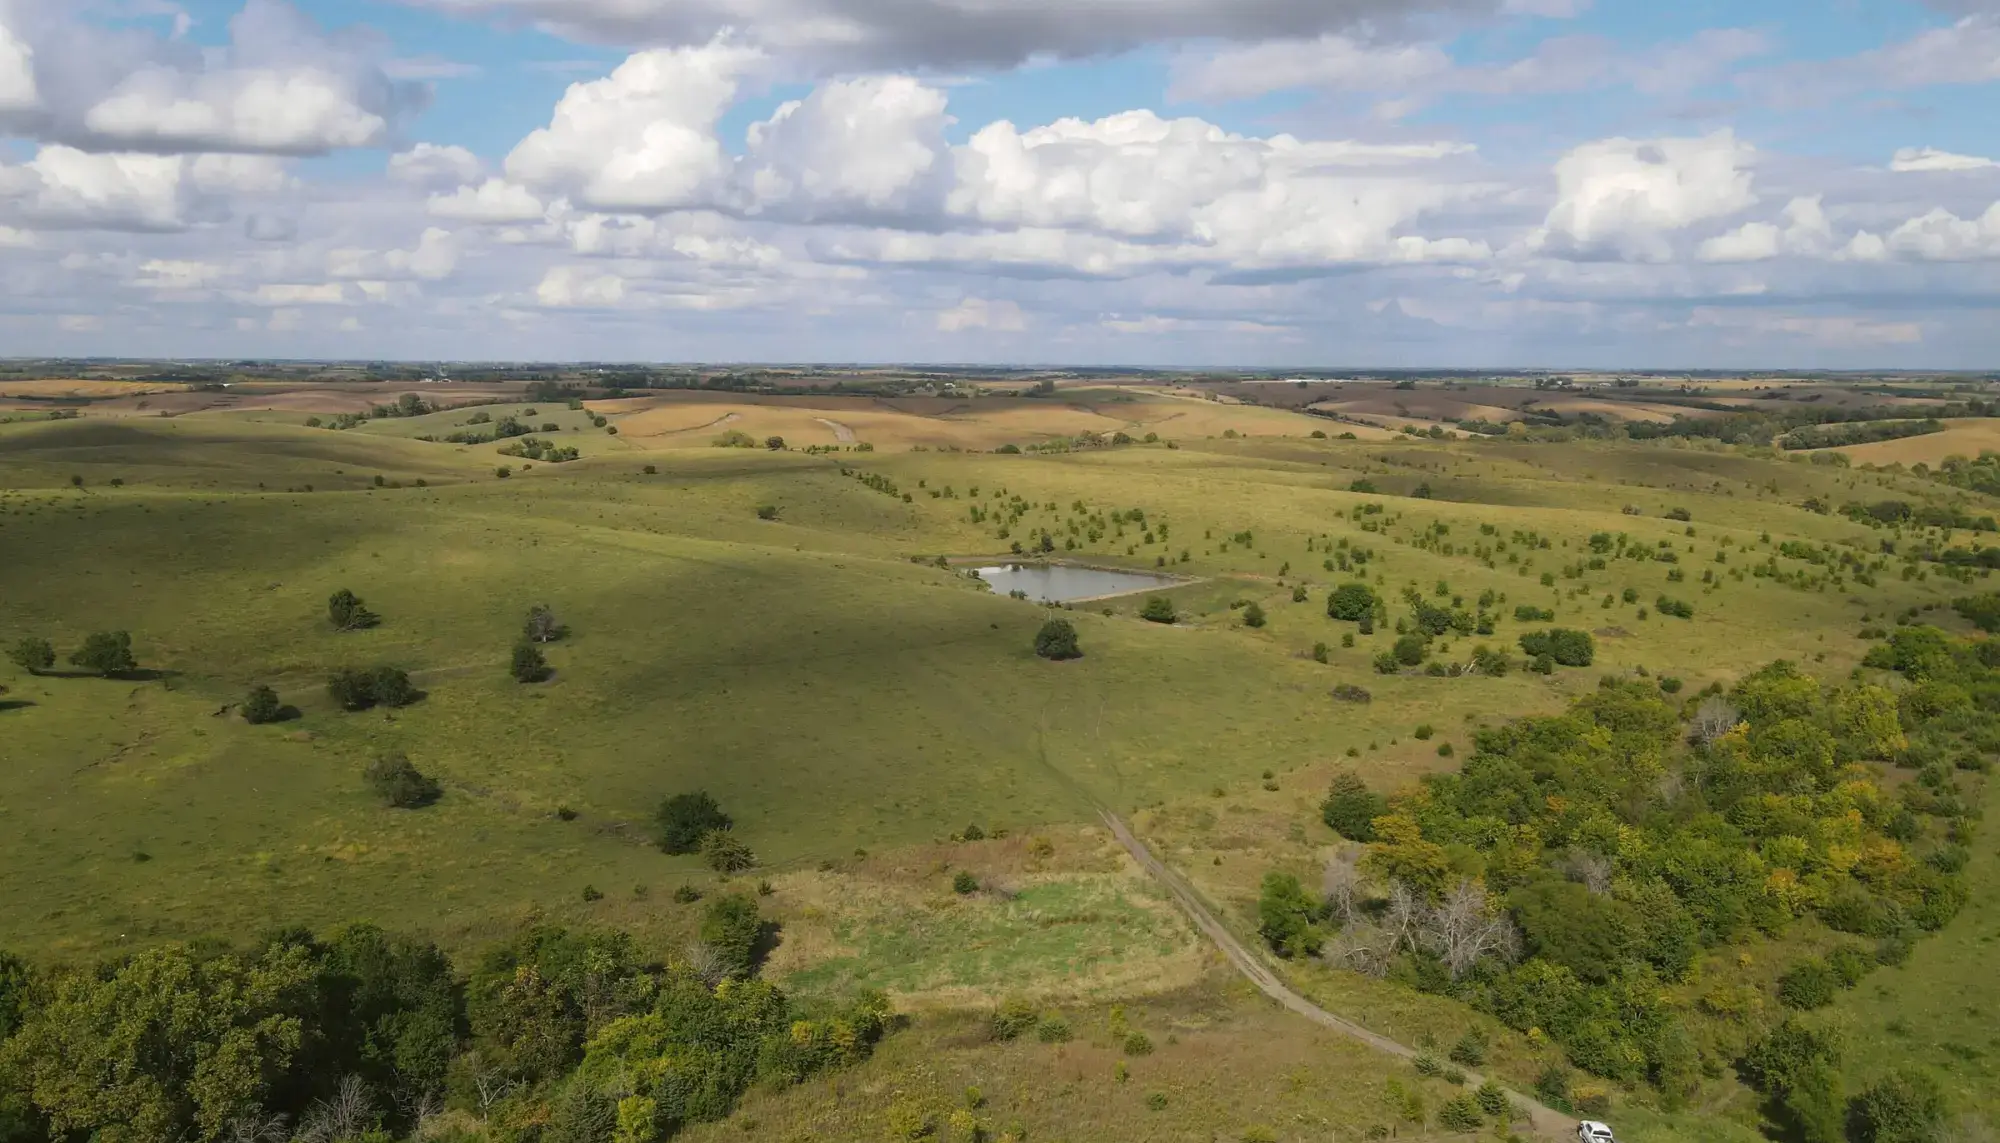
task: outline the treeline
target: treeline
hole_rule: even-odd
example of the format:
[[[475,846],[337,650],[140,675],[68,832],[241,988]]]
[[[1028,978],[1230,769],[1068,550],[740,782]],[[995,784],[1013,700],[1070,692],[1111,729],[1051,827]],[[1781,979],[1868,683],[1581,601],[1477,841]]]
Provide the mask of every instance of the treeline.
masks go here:
[[[0,953],[0,1142],[152,1143],[163,1140],[387,1143],[395,1138],[572,1143],[667,1139],[686,1124],[724,1118],[753,1084],[787,1085],[866,1057],[891,1024],[887,1001],[873,993],[838,1011],[805,1012],[779,989],[754,977],[754,949],[766,936],[753,899],[738,894],[711,905],[700,943],[667,962],[649,961],[626,934],[538,926],[460,966],[430,943],[359,924],[322,937],[300,930],[273,933],[242,950],[172,943],[99,965],[38,968]]]
[[[1828,687],[1784,661],[1678,704],[1639,682],[1608,678],[1561,716],[1523,719],[1480,734],[1464,767],[1387,798],[1344,773],[1322,807],[1326,823],[1353,843],[1330,865],[1316,894],[1288,872],[1267,876],[1260,914],[1264,938],[1283,956],[1310,956],[1461,1000],[1517,1030],[1550,1038],[1574,1068],[1623,1085],[1650,1084],[1673,1107],[1732,1062],[1755,1077],[1758,1046],[1790,1031],[1757,1023],[1758,1006],[1708,996],[1698,1008],[1674,997],[1703,956],[1813,920],[1832,953],[1795,963],[1774,995],[1780,1010],[1817,1008],[1880,964],[1901,964],[1917,937],[1945,926],[1968,899],[1963,874],[1977,814],[1964,782],[2000,744],[2000,642],[1959,642],[1930,627],[1905,627],[1868,656],[1867,666],[1901,676],[1895,687],[1859,679]],[[1796,1100],[1773,1078],[1766,1089],[1781,1108],[1818,1101],[1838,1110],[1810,1128],[1797,1108],[1782,1115],[1808,1143],[1835,1143],[1851,1116],[1834,1067],[1819,1066]],[[1889,785],[1872,774],[1877,761],[1914,771],[1914,780]],[[1566,1099],[1567,1076],[1558,1068],[1542,1078],[1545,1098]]]
[[[1931,434],[1944,431],[1945,423],[1935,418],[1918,420],[1879,420],[1817,424],[1796,429],[1778,438],[1778,446],[1789,451],[1855,445]]]

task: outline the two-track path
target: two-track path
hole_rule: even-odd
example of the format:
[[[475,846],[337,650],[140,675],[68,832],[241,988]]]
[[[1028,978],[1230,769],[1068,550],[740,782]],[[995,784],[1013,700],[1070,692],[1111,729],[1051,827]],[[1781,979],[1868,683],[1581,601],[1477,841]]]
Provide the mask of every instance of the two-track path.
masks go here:
[[[1147,874],[1164,887],[1186,915],[1247,979],[1281,1006],[1309,1020],[1357,1040],[1377,1050],[1406,1060],[1418,1054],[1412,1048],[1329,1012],[1299,995],[1216,919],[1190,885],[1150,851],[1118,815],[1100,807],[1101,817],[1113,835]],[[1509,1092],[1517,1106],[1527,1113],[1535,1133],[1543,1137],[1555,1139],[1574,1136],[1578,1121],[1517,1093]],[[1484,1081],[1482,1077],[1468,1073],[1467,1084],[1476,1085]]]

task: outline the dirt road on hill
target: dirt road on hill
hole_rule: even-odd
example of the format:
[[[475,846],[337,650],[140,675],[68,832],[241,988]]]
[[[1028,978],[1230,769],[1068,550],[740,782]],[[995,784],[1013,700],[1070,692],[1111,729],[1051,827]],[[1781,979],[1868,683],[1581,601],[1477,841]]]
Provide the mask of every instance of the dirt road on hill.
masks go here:
[[[1141,842],[1121,818],[1106,809],[1100,812],[1105,824],[1147,874],[1162,885],[1200,931],[1260,990],[1285,1008],[1316,1023],[1353,1038],[1377,1050],[1406,1060],[1417,1055],[1411,1048],[1322,1009],[1290,989],[1288,985],[1211,914],[1194,890]],[[1511,1093],[1517,1105],[1528,1114],[1535,1134],[1550,1139],[1573,1138],[1578,1121],[1517,1093]],[[1483,1076],[1467,1073],[1467,1086],[1482,1084]]]

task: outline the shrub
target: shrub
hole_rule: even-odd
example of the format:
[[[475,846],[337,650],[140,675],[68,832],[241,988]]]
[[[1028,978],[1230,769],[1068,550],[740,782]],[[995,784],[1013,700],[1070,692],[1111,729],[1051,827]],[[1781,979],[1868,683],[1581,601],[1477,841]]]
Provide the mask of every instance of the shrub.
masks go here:
[[[366,607],[361,599],[348,589],[343,588],[330,595],[328,606],[329,618],[336,630],[351,631],[374,627],[380,623],[380,617]]]
[[[537,683],[546,680],[552,673],[543,654],[535,643],[523,640],[514,646],[509,671],[515,681],[525,684]]]
[[[1390,651],[1385,651],[1377,654],[1372,661],[1373,668],[1377,673],[1385,675],[1396,675],[1402,670],[1402,664],[1394,653]]]
[[[1163,1092],[1155,1091],[1148,1094],[1145,1098],[1145,1104],[1150,1111],[1164,1111],[1168,1105],[1168,1096]]]
[[[434,802],[441,796],[441,788],[437,783],[417,770],[403,754],[397,752],[380,755],[365,768],[364,777],[371,790],[388,806],[405,809],[421,808]]]
[[[1558,1110],[1566,1110],[1569,1106],[1569,1080],[1567,1071],[1560,1064],[1551,1064],[1540,1073],[1535,1084],[1535,1092],[1542,1102]]]
[[[1003,1002],[993,1015],[990,1022],[993,1038],[1001,1040],[1012,1040],[1036,1028],[1041,1021],[1040,1015],[1033,1005],[1022,999],[1011,999]]]
[[[1242,620],[1244,626],[1251,628],[1263,628],[1267,622],[1266,614],[1259,604],[1251,601],[1242,611]]]
[[[1476,1028],[1467,1031],[1453,1046],[1449,1053],[1449,1058],[1454,1062],[1470,1067],[1477,1067],[1484,1064],[1489,1045],[1486,1036]]]
[[[954,876],[952,884],[953,891],[960,896],[969,895],[979,890],[980,884],[975,875],[968,871],[960,870]]]
[[[1434,736],[1434,728],[1429,724],[1420,724],[1413,733],[1413,737],[1421,741],[1426,741],[1430,739]]]
[[[1656,599],[1655,610],[1662,614],[1685,619],[1691,619],[1694,613],[1692,606],[1686,602],[1672,597],[1661,595]]]
[[[732,893],[716,899],[708,907],[699,930],[700,941],[715,952],[724,969],[732,976],[744,978],[754,971],[757,948],[763,933],[763,925],[755,899],[744,894]]]
[[[1036,637],[1034,647],[1037,656],[1054,661],[1073,660],[1082,656],[1075,628],[1069,621],[1061,618],[1051,618],[1043,624]]]
[[[1839,978],[1825,962],[1815,959],[1805,959],[1797,963],[1781,977],[1778,986],[1778,998],[1785,1007],[1801,1010],[1814,1010],[1831,1003],[1839,986]]]
[[[786,443],[783,437],[774,435],[766,438],[764,444],[767,449],[773,451],[781,451],[785,449]]]
[[[767,504],[755,508],[756,515],[760,520],[771,521],[777,520],[780,514],[780,509],[776,506]]]
[[[1145,1032],[1135,1030],[1126,1035],[1123,1041],[1123,1049],[1129,1056],[1142,1057],[1150,1055],[1154,1050],[1154,1045]]]
[[[1854,987],[1877,966],[1873,956],[1860,946],[1845,944],[1834,948],[1827,956],[1827,965],[1843,987]]]
[[[1365,583],[1355,582],[1339,586],[1328,597],[1327,611],[1330,618],[1343,621],[1358,621],[1372,617],[1379,600],[1373,589]]]
[[[1514,616],[1517,621],[1524,622],[1546,622],[1553,621],[1556,613],[1551,609],[1543,609],[1526,604],[1515,607]]]
[[[714,828],[703,834],[700,843],[700,851],[706,864],[717,872],[727,874],[739,872],[751,868],[755,863],[754,854],[747,845],[732,835],[727,828]]]
[[[138,668],[131,649],[131,639],[128,632],[92,632],[78,650],[69,656],[69,663],[92,674],[109,677],[132,672]]]
[[[1473,1097],[1462,1095],[1445,1102],[1439,1110],[1438,1123],[1444,1129],[1457,1132],[1473,1132],[1483,1126],[1484,1119]]]
[[[1851,1118],[1857,1143],[1929,1143],[1939,1137],[1944,1126],[1946,1111],[1944,1093],[1935,1078],[1925,1072],[1906,1068],[1893,1072],[1852,1100]]]
[[[1320,907],[1306,892],[1296,876],[1272,871],[1264,876],[1259,903],[1259,932],[1270,947],[1282,957],[1290,958],[1315,955],[1323,945],[1324,937],[1315,922]]]
[[[1680,693],[1684,685],[1682,680],[1676,677],[1663,676],[1658,681],[1658,687],[1665,694],[1672,695]]]
[[[1587,667],[1594,661],[1594,639],[1588,632],[1562,628],[1554,628],[1542,631],[1527,633],[1519,637],[1519,643],[1524,653],[1532,659],[1549,658],[1564,666]]]
[[[538,604],[530,608],[523,628],[523,637],[532,643],[547,643],[562,639],[569,633],[567,628],[560,624],[550,607],[544,604]]]
[[[704,791],[674,795],[662,803],[655,815],[658,846],[667,854],[682,855],[697,852],[705,835],[712,831],[729,829],[734,823],[721,809],[713,797]]]
[[[1314,661],[1323,664],[1329,663],[1330,651],[1328,646],[1324,641],[1315,642],[1311,655]]]
[[[1413,1065],[1418,1074],[1427,1077],[1435,1077],[1441,1075],[1443,1066],[1436,1056],[1428,1052],[1419,1052],[1414,1059]]]
[[[1485,1113],[1492,1116],[1499,1117],[1507,1115],[1510,1109],[1510,1101],[1506,1091],[1490,1080],[1483,1083],[1473,1094],[1474,1100]]]
[[[1688,522],[1692,519],[1691,514],[1688,509],[1679,507],[1668,510],[1664,518],[1680,522]]]
[[[240,707],[242,715],[246,722],[257,725],[278,721],[283,711],[278,695],[269,685],[259,685],[252,689]]]
[[[1331,689],[1331,696],[1339,701],[1351,703],[1366,704],[1372,702],[1372,695],[1366,689],[1354,684],[1340,684]]]
[[[367,709],[374,704],[372,680],[368,673],[351,669],[340,669],[330,674],[327,685],[327,692],[334,702],[344,710],[352,712]]]
[[[1292,602],[1297,603],[1303,603],[1308,599],[1309,593],[1304,585],[1295,585],[1292,594]]]
[[[676,888],[672,898],[678,903],[685,904],[693,903],[700,900],[702,896],[701,891],[693,885],[683,884]]]
[[[1172,600],[1164,596],[1152,596],[1147,599],[1139,613],[1140,618],[1150,622],[1165,624],[1174,624],[1177,620],[1177,610]]]
[[[53,647],[48,640],[36,637],[26,637],[19,640],[9,648],[9,659],[17,666],[32,676],[53,667],[56,656]]]
[[[1365,843],[1374,841],[1373,820],[1387,812],[1387,803],[1384,797],[1369,790],[1361,778],[1352,771],[1343,769],[1334,775],[1328,795],[1322,804],[1322,818],[1327,826],[1346,839]]]
[[[1402,666],[1414,666],[1421,665],[1429,655],[1429,639],[1418,632],[1411,632],[1398,638],[1394,645],[1391,653],[1396,663]]]
[[[413,704],[421,698],[420,692],[416,689],[405,671],[396,667],[380,666],[370,673],[370,688],[375,703],[395,708],[400,708]]]

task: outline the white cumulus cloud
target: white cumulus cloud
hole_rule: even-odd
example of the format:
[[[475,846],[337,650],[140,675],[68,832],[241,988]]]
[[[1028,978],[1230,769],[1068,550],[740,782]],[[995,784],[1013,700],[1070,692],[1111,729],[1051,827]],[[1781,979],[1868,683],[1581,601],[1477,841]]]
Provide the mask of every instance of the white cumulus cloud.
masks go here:
[[[388,161],[387,174],[394,181],[424,187],[447,187],[476,183],[485,169],[476,154],[463,147],[420,142],[410,149],[392,155]]]
[[[1890,166],[1891,171],[1904,173],[1959,172],[2000,167],[2000,163],[1988,158],[1954,153],[1928,147],[1920,148],[1903,148],[1894,153]]]
[[[1756,150],[1726,129],[1701,137],[1638,140],[1620,137],[1584,144],[1565,154],[1554,166],[1559,194],[1541,229],[1531,236],[1530,247],[1567,257],[1665,261],[1673,255],[1668,235],[1703,221],[1737,213],[1757,202],[1751,165]]]

